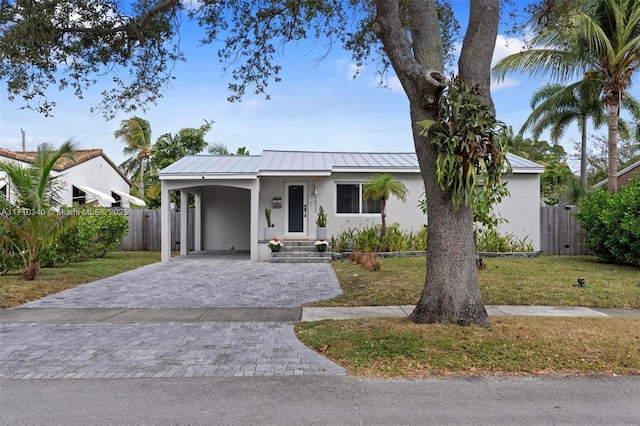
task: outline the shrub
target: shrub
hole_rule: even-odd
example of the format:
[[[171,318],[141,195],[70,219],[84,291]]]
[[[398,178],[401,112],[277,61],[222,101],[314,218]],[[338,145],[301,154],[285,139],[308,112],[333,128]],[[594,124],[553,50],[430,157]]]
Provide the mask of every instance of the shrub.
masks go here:
[[[67,213],[72,212],[79,214],[78,219],[74,225],[64,233],[53,243],[41,248],[39,257],[41,265],[50,267],[56,264],[80,261],[92,257],[96,258],[103,257],[107,252],[115,250],[120,241],[128,233],[128,221],[126,216],[101,207],[78,210],[67,210]]]
[[[395,252],[410,251],[425,251],[427,242],[427,227],[423,225],[418,233],[404,231],[399,228],[399,224],[395,223],[388,226],[384,240],[380,242],[380,225],[369,226],[362,229],[349,229],[336,236],[332,236],[331,241],[333,252],[344,252],[350,249],[353,251],[372,252],[389,251]]]
[[[20,251],[26,252],[26,248],[22,245],[17,247],[9,241],[17,242],[18,240],[12,232],[0,221],[0,235],[8,238],[0,240],[0,275],[3,275],[9,272],[20,270],[24,268],[24,263]]]
[[[611,195],[604,190],[595,192],[584,200],[578,206],[580,210],[574,214],[580,225],[586,232],[586,243],[589,250],[601,260],[610,263],[640,265],[640,180],[636,175],[627,186],[620,188],[616,194]]]
[[[370,271],[379,271],[381,268],[381,260],[375,254],[371,252],[367,252],[355,251],[350,254],[348,258],[359,264],[366,269]]]
[[[491,229],[481,229],[478,233],[476,244],[478,251],[487,252],[528,252],[533,251],[533,246],[526,236],[519,240],[513,233],[501,234],[494,228]]]

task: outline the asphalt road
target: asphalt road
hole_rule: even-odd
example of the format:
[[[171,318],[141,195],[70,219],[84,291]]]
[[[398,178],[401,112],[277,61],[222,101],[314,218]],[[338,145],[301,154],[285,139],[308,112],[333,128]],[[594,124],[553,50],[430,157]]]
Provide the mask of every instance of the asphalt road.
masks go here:
[[[35,380],[0,380],[0,425],[331,425],[640,425],[640,377],[565,378],[561,377],[500,379],[486,378],[432,380],[376,380],[351,377],[297,377],[291,378],[165,379]]]

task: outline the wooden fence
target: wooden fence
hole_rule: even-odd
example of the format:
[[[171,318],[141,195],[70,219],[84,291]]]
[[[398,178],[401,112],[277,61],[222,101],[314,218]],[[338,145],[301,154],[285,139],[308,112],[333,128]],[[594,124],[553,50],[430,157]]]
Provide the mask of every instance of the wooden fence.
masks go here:
[[[572,214],[578,211],[577,207],[543,206],[540,212],[541,248],[542,253],[546,254],[561,255],[581,255],[590,253],[585,244],[584,231],[578,224],[576,219]]]
[[[123,240],[120,246],[121,250],[128,251],[140,250],[157,251],[161,250],[161,210],[133,209],[128,209],[129,229],[128,235]],[[180,251],[180,215],[179,211],[172,210],[171,215],[171,251]],[[194,250],[194,223],[195,213],[194,209],[189,209],[188,214],[188,250]]]
[[[567,208],[556,206],[541,207],[540,218],[541,240],[541,251],[546,254],[563,255],[576,255],[589,254],[584,243],[584,231],[579,226],[572,213],[577,211],[576,207]],[[161,210],[129,209],[128,213],[129,223],[129,232],[121,244],[121,249],[127,251],[138,250],[161,251]],[[180,213],[174,210],[171,213],[171,233],[172,237],[171,246],[172,251],[180,251]],[[189,209],[188,216],[188,250],[194,250],[194,221],[195,213],[194,209]]]

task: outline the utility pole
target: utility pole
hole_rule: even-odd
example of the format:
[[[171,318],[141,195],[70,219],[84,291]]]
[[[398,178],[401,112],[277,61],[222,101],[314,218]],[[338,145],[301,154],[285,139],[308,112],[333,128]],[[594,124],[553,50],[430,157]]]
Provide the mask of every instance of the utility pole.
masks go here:
[[[26,151],[26,146],[25,135],[26,131],[21,128],[22,138],[22,150],[23,152]]]

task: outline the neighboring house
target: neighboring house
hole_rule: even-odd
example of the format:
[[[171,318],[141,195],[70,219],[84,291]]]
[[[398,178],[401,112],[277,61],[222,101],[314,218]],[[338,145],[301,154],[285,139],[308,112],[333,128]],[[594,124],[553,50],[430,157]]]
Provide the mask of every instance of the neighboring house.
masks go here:
[[[415,153],[373,153],[274,151],[266,150],[259,156],[191,156],[183,158],[159,172],[162,188],[162,261],[169,261],[171,254],[171,205],[170,190],[181,191],[181,241],[187,241],[187,216],[188,194],[195,194],[195,250],[249,250],[253,261],[269,260],[270,252],[263,237],[266,224],[264,210],[271,207],[271,220],[275,225],[275,236],[281,239],[298,239],[315,240],[317,211],[322,205],[327,213],[327,229],[329,238],[346,230],[380,223],[381,217],[374,204],[362,199],[362,185],[370,177],[379,173],[389,173],[405,184],[409,192],[405,204],[392,197],[387,204],[387,219],[389,223],[397,222],[402,229],[417,232],[427,219],[418,206],[420,198],[424,198],[424,187]],[[520,238],[528,238],[536,250],[540,250],[540,174],[545,170],[542,166],[519,157],[509,155],[514,174],[504,177],[512,194],[497,207],[498,213],[510,222],[499,225],[502,233],[512,232]],[[181,254],[187,254],[187,244],[181,244]]]
[[[617,182],[618,188],[625,186],[629,183],[632,177],[636,174],[640,177],[640,161],[639,161],[625,168],[617,173]],[[599,182],[592,187],[596,188],[606,188],[607,182],[608,184],[608,179],[604,179],[603,181]]]
[[[131,183],[123,173],[106,155],[101,149],[81,149],[74,152],[73,159],[63,159],[57,163],[52,172],[52,176],[61,176],[59,180],[63,186],[62,196],[63,204],[70,206],[74,203],[83,204],[94,202],[104,207],[127,207],[131,204],[145,206],[144,202],[130,194]],[[25,167],[34,162],[36,152],[32,151],[18,152],[0,148],[0,161],[22,163]],[[5,180],[5,173],[0,170],[0,195],[4,195],[11,201],[12,193],[10,189],[11,183]]]

